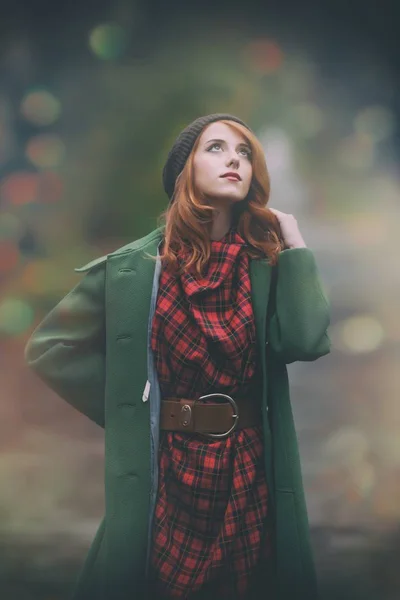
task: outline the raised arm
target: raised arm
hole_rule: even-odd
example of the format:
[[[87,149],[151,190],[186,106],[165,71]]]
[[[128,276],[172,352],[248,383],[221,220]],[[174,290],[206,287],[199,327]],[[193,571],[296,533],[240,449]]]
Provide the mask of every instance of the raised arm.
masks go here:
[[[103,263],[89,271],[71,292],[69,292],[38,326],[29,340],[25,349],[25,360],[38,376],[61,397],[100,426],[104,427],[105,359],[105,312],[104,299],[105,267]]]
[[[274,283],[271,288],[271,316],[267,333],[267,340],[275,354],[286,363],[297,361],[312,361],[330,352],[330,341],[327,331],[330,321],[330,308],[322,287],[314,255],[310,249],[303,247],[284,250],[279,256],[278,264],[274,269]]]

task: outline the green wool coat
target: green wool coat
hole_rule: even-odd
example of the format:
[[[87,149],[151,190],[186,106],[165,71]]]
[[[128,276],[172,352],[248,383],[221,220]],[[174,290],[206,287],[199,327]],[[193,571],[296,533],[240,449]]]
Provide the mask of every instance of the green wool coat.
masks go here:
[[[145,257],[146,252],[155,256],[164,228],[159,227],[146,236],[76,270],[85,273],[79,283],[46,317],[33,333],[25,349],[26,362],[53,390],[74,407],[105,429],[105,514],[91,547],[75,588],[74,600],[128,600],[144,598],[144,575],[148,540],[149,498],[151,490],[149,402],[142,402],[142,395],[147,379],[148,326],[155,262]],[[331,351],[327,330],[330,319],[329,306],[322,287],[313,253],[308,247],[282,250],[276,267],[271,267],[266,259],[251,259],[250,272],[258,351],[262,367],[262,397],[266,471],[275,531],[275,596],[270,595],[269,587],[259,593],[259,600],[317,599],[317,590],[297,441],[289,394],[287,364],[296,361],[313,361]]]

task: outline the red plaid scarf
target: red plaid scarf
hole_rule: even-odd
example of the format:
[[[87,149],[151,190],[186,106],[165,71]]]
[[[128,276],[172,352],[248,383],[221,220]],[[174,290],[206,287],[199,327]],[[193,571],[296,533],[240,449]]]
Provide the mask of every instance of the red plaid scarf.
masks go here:
[[[255,570],[260,560],[270,557],[270,540],[266,525],[268,492],[265,477],[263,451],[262,424],[256,427],[240,430],[223,440],[208,440],[195,434],[175,432],[161,432],[159,451],[159,486],[154,521],[151,563],[153,584],[159,598],[186,599],[199,590],[207,589],[218,594],[220,598],[241,599],[247,597]],[[212,251],[205,275],[201,278],[192,270],[177,278],[162,269],[151,340],[162,396],[194,397],[215,391],[225,392],[233,396],[251,380],[256,371],[256,333],[251,301],[251,287],[249,273],[249,258],[242,250],[245,243],[233,226],[221,240],[212,242]]]
[[[201,278],[192,269],[178,278],[162,270],[152,333],[152,345],[162,393],[165,397],[169,395],[195,397],[215,390],[233,394],[251,380],[255,372],[256,334],[251,302],[251,291],[248,256],[242,252],[245,242],[232,227],[222,240],[212,242],[212,251],[205,276]],[[180,262],[186,260],[183,253]]]

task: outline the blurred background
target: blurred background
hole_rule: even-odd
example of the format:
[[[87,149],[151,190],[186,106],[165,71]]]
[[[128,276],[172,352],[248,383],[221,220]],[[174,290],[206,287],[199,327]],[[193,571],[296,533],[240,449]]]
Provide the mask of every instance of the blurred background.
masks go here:
[[[271,206],[295,214],[308,247],[313,248],[332,307],[332,353],[314,363],[296,363],[288,366],[322,600],[398,600],[400,596],[400,347],[398,240],[400,221],[399,192],[400,111],[399,86],[398,16],[395,1],[267,2],[168,2],[137,0],[1,1],[0,43],[0,599],[51,600],[67,598],[103,514],[103,431],[48,390],[23,363],[23,350],[30,333],[43,317],[80,279],[73,268],[150,232],[168,201],[161,184],[161,171],[168,151],[178,132],[196,117],[213,112],[232,112],[248,122],[263,143],[272,183]]]

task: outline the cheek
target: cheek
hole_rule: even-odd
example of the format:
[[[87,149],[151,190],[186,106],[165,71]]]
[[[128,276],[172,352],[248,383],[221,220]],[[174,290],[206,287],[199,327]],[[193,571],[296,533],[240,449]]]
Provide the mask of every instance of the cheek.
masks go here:
[[[194,163],[194,176],[196,184],[201,186],[206,184],[209,180],[210,176],[210,167],[207,160],[201,159]]]
[[[250,188],[252,177],[252,167],[251,164],[246,172],[246,183]]]

